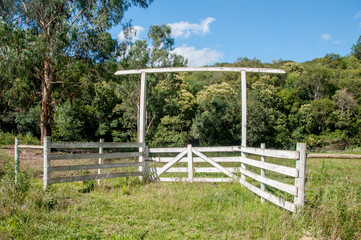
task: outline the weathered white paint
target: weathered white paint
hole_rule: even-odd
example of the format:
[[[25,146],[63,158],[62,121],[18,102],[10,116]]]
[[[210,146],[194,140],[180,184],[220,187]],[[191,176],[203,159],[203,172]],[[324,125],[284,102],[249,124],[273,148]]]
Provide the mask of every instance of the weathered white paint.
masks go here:
[[[15,183],[17,183],[18,175],[20,171],[20,163],[19,146],[19,139],[17,138],[15,138],[14,154],[15,166]]]
[[[180,160],[183,156],[187,154],[188,150],[189,149],[186,149],[184,150],[179,154],[171,161],[164,166],[158,171],[157,172],[157,176],[159,176],[163,173],[167,171],[171,166]]]
[[[152,68],[142,69],[124,70],[120,70],[116,72],[115,71],[115,75],[139,74],[143,72],[148,73],[154,73],[175,72],[242,72],[242,71],[246,72],[263,73],[267,73],[282,74],[286,73],[284,70],[267,68],[258,68],[238,67],[175,67],[171,68]]]
[[[43,150],[43,146],[37,145],[18,145],[18,148],[27,149],[36,149]]]
[[[192,152],[200,157],[205,160],[212,165],[223,172],[225,174],[230,177],[234,179],[237,179],[237,176],[233,174],[229,171],[217,163],[200,152],[195,149],[192,149]]]
[[[49,179],[50,181],[51,176],[49,172],[48,173],[48,168],[51,166],[50,161],[48,158],[49,153],[50,155],[50,150],[49,146],[48,146],[51,140],[49,137],[44,137],[43,144],[43,187],[45,191],[48,187],[48,184],[50,184]]]
[[[187,171],[188,169],[188,178],[191,183],[193,179],[193,158],[192,149],[192,145],[188,144],[187,148],[188,166]]]
[[[261,168],[261,176],[264,177],[265,177],[265,170]],[[266,157],[262,155],[261,156],[261,162],[265,162],[266,160],[265,161]],[[262,182],[261,184],[261,190],[264,191],[265,191],[265,186]],[[265,149],[265,143],[261,143],[261,149]],[[261,197],[261,202],[264,203],[264,198]]]
[[[259,175],[245,169],[239,168],[229,167],[225,167],[226,170],[232,173],[241,173],[258,181],[262,183],[262,184],[266,184],[270,186],[293,195],[297,195],[297,188],[293,185],[288,184],[276,181],[277,180],[270,179]],[[195,167],[193,172],[200,173],[223,173],[222,171],[216,168],[210,167]],[[168,168],[167,172],[180,173],[186,173],[188,169],[185,167],[173,167],[169,169]],[[161,169],[162,168],[158,167],[154,169],[157,171]]]
[[[306,154],[307,148],[305,143],[297,143],[297,151],[299,151],[300,155],[300,159],[296,161],[296,169],[297,167],[299,173],[297,178],[295,178],[295,185],[298,189],[298,193],[296,197],[295,195],[294,202],[296,206],[300,207],[304,206],[305,196],[304,197],[305,188],[306,160]]]
[[[298,151],[282,150],[268,149],[264,149],[248,147],[239,146],[235,146],[233,147],[234,151],[238,151],[243,152],[250,154],[259,155],[270,157],[278,158],[295,159],[299,159],[299,153]]]
[[[179,153],[185,150],[187,148],[149,148],[149,153]]]
[[[103,154],[103,147],[100,146],[99,149],[99,154]],[[98,164],[100,165],[102,164],[102,160],[101,156],[98,160]],[[98,186],[99,185],[101,184],[101,180],[99,178],[97,181]],[[102,174],[101,173],[101,168],[98,168],[98,175]],[[104,142],[104,139],[101,139],[99,140],[100,144]]]
[[[143,153],[139,152],[117,152],[113,153],[105,153],[101,154],[97,153],[87,154],[64,154],[48,155],[48,160],[72,160],[89,159],[108,158],[125,158],[138,157],[143,155]]]
[[[99,179],[106,179],[122,177],[132,176],[141,176],[144,174],[141,172],[123,172],[119,173],[106,173],[99,175],[88,175],[84,176],[68,177],[55,178],[49,179],[49,184],[58,183],[72,182],[79,181],[85,181]]]
[[[141,73],[141,87],[140,92],[139,111],[139,117],[138,136],[138,143],[144,143],[145,145],[145,135],[146,115],[146,74],[143,70]],[[144,162],[145,160],[144,154],[140,156],[139,157],[139,162]],[[145,147],[139,147],[139,151],[140,153],[144,153],[145,149]],[[140,172],[144,172],[144,170],[142,166],[140,166],[139,169]]]
[[[201,178],[195,177],[197,178],[193,178],[193,182],[232,182],[235,180],[231,178]],[[189,179],[187,178],[163,177],[159,178],[159,181],[164,182],[189,182]]]
[[[298,177],[298,169],[285,166],[278,165],[270,163],[263,162],[256,160],[241,157],[240,160],[243,163],[260,168],[283,174],[289,176],[294,177]]]
[[[72,171],[87,170],[95,169],[99,169],[120,168],[134,167],[145,166],[145,162],[136,162],[132,163],[123,163],[99,164],[79,165],[58,166],[53,166],[48,168],[48,172],[50,173],[55,172]]]
[[[145,143],[119,143],[113,142],[115,143],[107,142],[102,143],[98,142],[50,142],[48,147],[51,148],[57,148],[74,149],[91,148],[98,149],[99,147],[108,148],[132,148],[145,147]]]
[[[279,198],[268,192],[264,191],[249,183],[241,179],[239,179],[239,182],[248,189],[265,199],[289,211],[294,212],[296,211],[296,207],[295,204],[292,203]]]
[[[239,163],[240,161],[239,157],[212,157],[212,159],[216,162],[220,162]],[[149,157],[148,161],[160,162],[164,163],[169,162],[174,158],[171,157]],[[193,157],[193,162],[195,163],[206,162],[206,161],[199,157]],[[186,163],[184,162],[188,162],[188,158],[182,158],[179,162]],[[196,149],[197,151],[197,148]]]

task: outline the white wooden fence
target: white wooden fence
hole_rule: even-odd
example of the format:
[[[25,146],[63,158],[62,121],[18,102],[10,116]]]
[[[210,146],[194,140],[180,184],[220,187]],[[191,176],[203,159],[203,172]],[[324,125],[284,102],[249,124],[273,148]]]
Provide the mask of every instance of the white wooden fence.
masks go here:
[[[51,142],[50,138],[45,137],[43,146],[19,145],[19,141],[15,139],[15,173],[19,172],[19,148],[43,149],[44,170],[43,181],[45,190],[50,184],[67,182],[105,179],[130,176],[145,176],[157,180],[165,182],[185,181],[192,182],[237,182],[261,197],[262,202],[266,200],[292,212],[296,212],[297,208],[304,205],[306,154],[306,144],[298,143],[296,151],[265,149],[264,143],[258,148],[236,146],[224,147],[193,147],[189,145],[185,148],[147,148],[144,143],[118,143],[92,142]],[[82,159],[99,159],[98,164],[78,165],[68,165],[52,166],[51,162],[60,160],[79,160]],[[52,178],[51,174],[57,172],[87,170],[97,170],[99,174],[67,177],[58,177]],[[52,154],[52,149],[99,149],[99,153],[57,154]],[[266,157],[296,160],[295,168],[266,162]],[[294,184],[285,183],[265,176],[267,171],[277,173],[294,179]],[[101,169],[123,168],[138,167],[139,171],[129,172],[101,173]],[[293,196],[293,201],[283,199],[267,190],[266,185]],[[139,157],[137,162],[102,163],[102,159],[122,159]],[[138,152],[103,152],[104,148],[116,149],[121,148],[138,148]],[[186,175],[182,177],[176,176],[163,177],[165,173]],[[251,168],[260,168],[260,174],[255,173]],[[260,182],[260,187],[254,186],[253,181]],[[260,160],[253,159],[249,156],[260,156]],[[156,166],[149,168],[149,162],[153,162]],[[185,166],[175,167],[176,162]],[[207,175],[195,178],[195,174]],[[208,176],[212,174],[219,174],[215,177]],[[230,156],[234,153],[241,156]],[[209,163],[211,167],[203,165]],[[253,179],[251,183],[247,178]],[[168,157],[172,154],[177,156]]]
[[[275,204],[292,212],[296,212],[298,206],[304,206],[305,169],[306,163],[306,145],[298,142],[296,151],[290,151],[265,149],[263,144],[261,148],[242,147],[238,146],[228,147],[193,147],[189,145],[185,148],[149,148],[149,156],[147,160],[156,163],[166,163],[165,165],[152,167],[150,169],[151,178],[167,182],[178,181],[201,182],[229,182],[236,181],[248,189],[260,196],[263,202],[265,199]],[[295,179],[294,184],[289,184],[265,177],[266,170],[291,177]],[[265,162],[266,157],[291,159],[296,160],[296,167],[291,167]],[[269,186],[287,193],[294,196],[293,202],[287,201],[267,191],[265,185]],[[194,173],[222,173],[226,177],[194,177]],[[166,173],[187,173],[186,177],[160,177]],[[261,183],[259,188],[247,181],[246,176]],[[221,157],[207,157],[204,153],[213,153],[228,155]],[[260,169],[260,174],[247,170],[247,166],[255,167]],[[205,166],[194,167],[194,163],[208,163],[213,167],[203,167]],[[250,159],[246,154],[256,155],[261,156],[261,160]],[[240,165],[237,167],[222,167],[223,163],[229,165],[231,163]],[[187,167],[174,167],[173,165],[179,162],[187,165]],[[176,157],[162,156],[172,153],[176,153]],[[241,153],[241,156],[229,156],[231,153]]]
[[[50,184],[59,183],[79,181],[93,180],[97,179],[99,184],[100,179],[105,179],[130,176],[143,176],[146,172],[146,161],[128,162],[103,163],[102,159],[126,159],[138,157],[140,160],[144,158],[144,153],[145,143],[109,143],[101,141],[99,142],[51,142],[50,138],[45,137],[43,146],[25,145],[19,145],[19,140],[15,139],[15,181],[17,180],[17,176],[20,168],[20,157],[19,150],[20,148],[29,149],[39,149],[43,150],[43,186],[46,190]],[[81,160],[84,159],[98,159],[98,164],[76,165],[66,165],[52,166],[51,162],[59,160]],[[98,170],[97,174],[66,177],[57,177],[53,178],[50,174],[58,172],[75,171],[80,171],[82,170]],[[57,154],[51,153],[53,149],[99,149],[99,153],[83,153],[61,154]],[[138,167],[139,170],[134,172],[125,172],[101,173],[101,169],[128,168],[130,167]],[[142,150],[135,152],[102,152],[106,148],[115,149],[128,148],[126,149],[136,148]]]

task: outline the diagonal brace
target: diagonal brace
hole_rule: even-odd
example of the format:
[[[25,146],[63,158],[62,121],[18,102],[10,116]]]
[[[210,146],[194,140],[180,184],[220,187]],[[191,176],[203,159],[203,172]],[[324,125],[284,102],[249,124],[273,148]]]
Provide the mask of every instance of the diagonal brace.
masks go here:
[[[237,178],[237,176],[232,173],[214,161],[203,154],[197,150],[193,148],[192,151],[192,152],[200,157],[218,169],[228,176],[234,179],[235,181]]]

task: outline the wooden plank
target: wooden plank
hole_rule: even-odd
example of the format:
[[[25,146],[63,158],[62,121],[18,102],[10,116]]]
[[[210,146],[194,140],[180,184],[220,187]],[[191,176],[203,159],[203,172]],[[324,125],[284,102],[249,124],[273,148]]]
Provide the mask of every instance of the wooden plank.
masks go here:
[[[179,154],[171,161],[164,166],[156,173],[157,177],[158,177],[163,173],[168,170],[171,166],[180,160],[183,156],[187,154],[188,151],[187,148]]]
[[[57,166],[49,167],[48,170],[50,173],[53,172],[74,171],[82,170],[101,169],[117,168],[132,167],[136,167],[143,166],[146,164],[143,162],[135,162],[133,163],[124,163],[104,164],[100,164],[80,165],[75,165],[61,166]]]
[[[231,146],[221,146],[217,147],[195,147],[193,148],[200,152],[234,152],[233,147]]]
[[[229,178],[193,178],[193,182],[233,182],[234,180],[235,179]],[[187,178],[170,178],[162,177],[158,179],[158,180],[162,182],[189,182],[189,179]]]
[[[210,157],[216,162],[220,162],[239,163],[240,161],[240,157]],[[173,159],[175,159],[172,157],[151,157],[147,160],[150,161],[159,162],[164,163],[169,162]],[[206,161],[199,157],[193,157],[193,162],[199,163],[203,162],[207,162]],[[186,158],[182,158],[179,162],[186,163],[184,162],[188,162],[188,159]]]
[[[295,168],[268,163],[246,158],[241,157],[240,160],[242,162],[246,164],[260,168],[283,174],[288,176],[295,177],[295,178],[298,177],[298,170]]]
[[[214,167],[196,167],[192,169],[195,171],[193,172],[200,173],[222,173],[222,171]],[[168,169],[167,172],[169,172],[176,173],[174,172],[181,173],[185,173],[189,170],[188,169],[187,167],[172,167]],[[233,173],[235,173],[239,172],[239,168],[226,167],[224,168]],[[155,170],[158,171],[162,168],[160,167],[156,167]]]
[[[63,148],[67,149],[86,148],[94,148],[98,149],[99,147],[108,148],[132,148],[145,147],[145,143],[127,143],[121,142],[123,143],[111,142],[106,142],[102,143],[98,142],[52,142],[49,144],[49,148]]]
[[[175,72],[240,72],[244,71],[246,72],[267,73],[284,74],[285,72],[286,71],[279,69],[263,68],[259,68],[237,67],[176,67],[170,68],[152,68],[142,69],[124,70],[120,70],[115,72],[115,75],[139,74],[143,72],[148,73],[154,73]]]
[[[249,183],[241,179],[239,179],[239,182],[248,189],[256,194],[269,201],[276,205],[277,205],[287,210],[292,212],[296,212],[296,208],[295,204],[292,203],[279,198],[268,192],[264,191]]]
[[[106,179],[122,177],[133,176],[142,176],[143,173],[141,172],[122,172],[120,173],[106,173],[98,175],[90,175],[71,177],[67,177],[55,178],[49,179],[49,183],[51,184],[56,183],[73,182],[78,181],[84,181],[100,179]]]
[[[142,155],[142,153],[136,152],[117,152],[115,153],[109,153],[101,154],[97,153],[87,154],[62,154],[50,155],[48,156],[48,160],[73,160],[88,159],[107,158],[125,158],[138,157]]]
[[[39,145],[18,145],[18,148],[27,149],[38,149],[43,150],[44,148],[43,146]]]
[[[299,159],[299,152],[297,151],[280,150],[270,149],[266,149],[254,148],[248,147],[234,146],[233,149],[239,151],[244,152],[250,154],[260,155],[265,156],[278,158],[295,159]]]
[[[293,185],[288,184],[284,183],[271,179],[267,178],[252,172],[241,168],[241,169],[238,170],[245,175],[254,179],[262,183],[278,189],[282,191],[286,192],[294,196],[297,195],[297,187],[296,187]]]
[[[183,150],[187,148],[149,148],[149,153],[179,153],[183,151],[185,151]]]
[[[307,158],[323,158],[340,159],[361,159],[361,155],[353,154],[319,154],[313,153],[311,154],[307,154]]]
[[[233,174],[223,167],[217,163],[213,160],[209,158],[200,152],[195,149],[192,149],[192,152],[208,162],[209,163],[223,172],[223,173],[232,178],[237,179],[237,176]]]

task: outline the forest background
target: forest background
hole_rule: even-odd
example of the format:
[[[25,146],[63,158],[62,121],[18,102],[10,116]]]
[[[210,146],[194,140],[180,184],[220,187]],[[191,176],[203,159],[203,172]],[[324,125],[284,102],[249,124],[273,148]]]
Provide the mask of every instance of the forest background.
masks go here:
[[[130,142],[137,140],[137,123],[139,96],[139,76],[115,76],[113,72],[123,69],[138,69],[150,67],[187,67],[187,60],[182,56],[172,53],[175,44],[168,25],[155,25],[150,28],[146,40],[132,40],[133,31],[129,23],[122,23],[128,34],[125,41],[119,41],[106,32],[112,25],[121,23],[123,14],[129,7],[136,6],[146,8],[151,1],[139,0],[120,3],[110,1],[101,6],[69,5],[69,1],[36,1],[31,9],[26,7],[8,8],[1,6],[0,33],[0,135],[4,136],[8,133],[24,135],[41,139],[46,135],[57,141],[97,141],[103,137],[105,141]],[[215,63],[216,67],[256,67],[285,69],[286,74],[275,75],[247,73],[248,115],[248,146],[259,146],[263,141],[270,147],[293,149],[296,142],[306,142],[309,149],[337,150],[361,146],[361,36],[350,49],[350,55],[346,56],[331,53],[322,58],[302,63],[286,60],[279,60],[264,64],[260,60],[240,57],[233,63]],[[151,146],[183,146],[189,143],[196,145],[239,145],[241,141],[241,92],[240,73],[219,73],[197,72],[193,73],[147,74],[147,97],[146,142]]]

